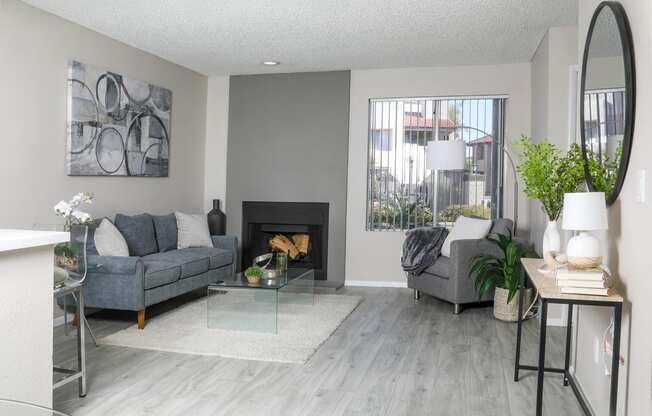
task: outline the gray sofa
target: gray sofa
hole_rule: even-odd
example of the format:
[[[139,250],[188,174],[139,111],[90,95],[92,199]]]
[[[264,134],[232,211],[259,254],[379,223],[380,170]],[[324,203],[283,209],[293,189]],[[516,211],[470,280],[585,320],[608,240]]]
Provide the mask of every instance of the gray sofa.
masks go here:
[[[146,307],[175,297],[221,280],[233,279],[236,270],[237,256],[237,241],[235,236],[212,236],[213,247],[206,247],[177,249],[177,229],[174,214],[163,216],[155,216],[144,214],[130,217],[117,214],[114,223],[125,238],[129,247],[130,257],[100,256],[96,251],[93,240],[94,226],[89,228],[88,255],[88,272],[83,291],[86,307],[138,311],[138,328],[144,328],[145,314]]]
[[[415,290],[415,299],[419,298],[421,292],[425,293],[437,298],[454,304],[454,313],[458,314],[461,310],[462,305],[479,302],[493,300],[494,290],[488,290],[482,298],[478,298],[474,281],[470,276],[471,261],[476,255],[490,254],[498,256],[502,255],[500,249],[485,238],[482,239],[457,240],[451,243],[450,257],[440,256],[433,265],[417,276],[408,276],[408,287]],[[508,219],[498,219],[493,222],[490,232],[507,235],[513,230],[513,222]]]

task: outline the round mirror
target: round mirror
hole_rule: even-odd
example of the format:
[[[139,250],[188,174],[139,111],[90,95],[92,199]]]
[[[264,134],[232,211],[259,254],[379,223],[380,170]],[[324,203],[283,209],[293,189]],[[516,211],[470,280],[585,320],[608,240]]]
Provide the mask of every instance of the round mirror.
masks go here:
[[[618,2],[606,1],[598,6],[591,20],[584,50],[582,70],[580,107],[582,150],[585,161],[585,173],[588,186],[591,191],[600,191],[605,193],[608,206],[616,200],[624,181],[630,154],[634,123],[635,87],[634,62],[630,28],[624,9]]]

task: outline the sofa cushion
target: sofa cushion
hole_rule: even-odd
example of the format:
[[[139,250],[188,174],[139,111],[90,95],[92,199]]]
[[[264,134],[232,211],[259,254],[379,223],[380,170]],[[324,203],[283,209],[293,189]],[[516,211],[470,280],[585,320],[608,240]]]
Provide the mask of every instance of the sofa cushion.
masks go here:
[[[158,216],[152,216],[159,252],[164,252],[176,249],[177,247],[177,226],[175,214],[173,213],[168,215]]]
[[[425,272],[434,275],[444,278],[449,279],[450,277],[450,270],[451,262],[449,257],[440,256],[433,265],[426,269]]]
[[[180,278],[182,279],[203,273],[209,270],[209,256],[204,253],[195,252],[191,249],[182,249],[180,250],[174,250],[163,253],[156,253],[148,255],[143,258],[145,260],[155,260],[175,264],[181,268],[181,274]]]
[[[206,214],[187,214],[179,212],[175,212],[178,233],[177,248],[181,249],[197,247],[213,247],[212,240],[210,234]]]
[[[115,225],[121,233],[127,242],[130,256],[144,256],[158,251],[153,222],[151,215],[147,214],[142,214],[133,216],[129,216],[121,214],[117,214],[115,218]]]
[[[441,256],[450,257],[451,247],[451,242],[453,241],[467,239],[481,239],[486,237],[492,225],[492,221],[488,220],[476,219],[463,216],[459,216],[456,220],[451,230],[443,244],[441,250]]]
[[[126,241],[120,232],[106,217],[95,230],[94,235],[94,241],[97,252],[102,256],[122,256],[126,257],[129,256],[129,249]]]
[[[143,260],[145,271],[145,289],[149,289],[167,284],[173,283],[179,279],[181,274],[181,267],[175,263],[148,259]]]
[[[214,269],[228,265],[233,264],[233,256],[231,252],[220,248],[216,248],[199,247],[195,248],[182,249],[185,251],[192,251],[200,254],[205,256],[209,258],[209,268]]]
[[[506,236],[508,236],[512,234],[513,225],[513,221],[509,219],[503,218],[499,218],[494,220],[491,228],[489,234],[500,234]]]

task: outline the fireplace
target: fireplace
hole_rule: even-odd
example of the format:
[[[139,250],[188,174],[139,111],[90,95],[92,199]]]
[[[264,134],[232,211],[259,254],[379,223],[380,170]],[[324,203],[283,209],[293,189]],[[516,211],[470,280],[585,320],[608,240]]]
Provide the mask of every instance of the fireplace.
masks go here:
[[[311,268],[315,270],[315,280],[327,280],[329,203],[288,202],[273,202],[243,201],[242,214],[242,271],[253,264],[253,259],[257,256],[274,251],[283,251],[288,252],[288,268]]]

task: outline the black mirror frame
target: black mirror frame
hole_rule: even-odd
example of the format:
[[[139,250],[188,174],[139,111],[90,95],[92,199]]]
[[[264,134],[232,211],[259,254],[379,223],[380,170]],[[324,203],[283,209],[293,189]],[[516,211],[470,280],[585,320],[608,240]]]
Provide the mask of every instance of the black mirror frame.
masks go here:
[[[635,114],[636,92],[635,69],[633,43],[630,26],[625,10],[619,2],[613,1],[603,1],[597,7],[591,19],[584,47],[581,76],[580,103],[580,121],[581,147],[584,160],[585,178],[590,191],[596,191],[589,173],[584,124],[585,117],[584,98],[588,55],[595,24],[602,9],[609,8],[614,14],[618,27],[623,55],[625,79],[626,103],[626,110],[623,140],[623,149],[614,188],[610,194],[606,196],[607,207],[611,205],[616,201],[623,186],[629,162],[633,137]]]

